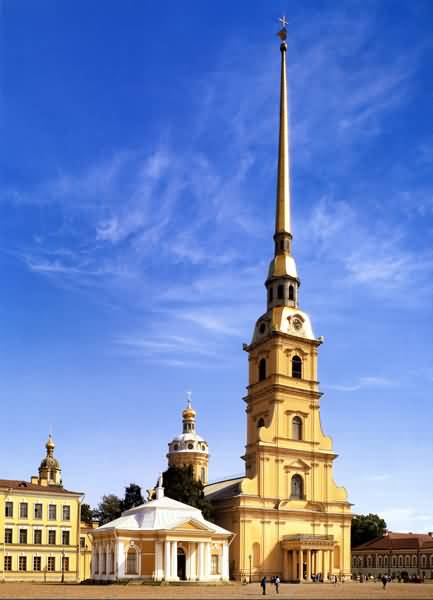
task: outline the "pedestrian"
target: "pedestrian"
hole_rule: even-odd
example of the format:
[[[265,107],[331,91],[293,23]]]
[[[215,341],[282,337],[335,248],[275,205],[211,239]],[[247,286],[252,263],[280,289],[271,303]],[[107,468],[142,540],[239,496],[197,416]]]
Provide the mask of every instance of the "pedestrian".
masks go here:
[[[383,589],[387,588],[386,587],[387,582],[388,584],[388,577],[385,575],[384,574],[381,580],[383,585]]]
[[[279,589],[280,579],[278,575],[277,574],[274,578],[274,582],[276,593],[279,594]]]
[[[263,576],[263,579],[262,577],[260,585],[262,589],[262,594],[265,595],[266,595],[266,587],[267,581],[266,576]]]

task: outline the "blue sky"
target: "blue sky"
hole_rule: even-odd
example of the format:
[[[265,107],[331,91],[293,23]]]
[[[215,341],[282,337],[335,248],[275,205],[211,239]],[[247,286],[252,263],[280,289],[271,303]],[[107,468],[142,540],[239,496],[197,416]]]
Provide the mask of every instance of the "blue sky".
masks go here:
[[[247,382],[247,355],[241,351],[265,305],[264,281],[272,250],[276,163],[279,59],[276,18],[288,13],[294,250],[301,279],[301,307],[311,315],[316,334],[326,336],[319,357],[323,428],[334,439],[336,482],[346,486],[357,512],[379,512],[394,530],[426,531],[433,529],[432,434],[432,370],[433,96],[432,2],[391,0],[335,3],[328,1],[276,2],[109,2],[105,3],[3,0],[1,7],[1,80],[0,265],[3,283],[0,298],[0,391],[4,414],[0,448],[3,478],[26,478],[36,472],[48,431],[52,427],[66,487],[85,491],[92,505],[106,492],[120,493],[132,480],[148,488],[166,464],[167,442],[179,431],[186,390],[192,390],[200,433],[210,442],[212,479],[241,472],[245,431],[244,396]]]

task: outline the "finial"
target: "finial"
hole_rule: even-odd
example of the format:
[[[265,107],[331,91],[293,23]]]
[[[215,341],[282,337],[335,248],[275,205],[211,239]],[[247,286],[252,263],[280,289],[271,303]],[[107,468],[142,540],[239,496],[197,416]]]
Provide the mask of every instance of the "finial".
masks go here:
[[[192,407],[192,393],[191,391],[187,391],[187,407],[190,408]]]
[[[160,499],[160,498],[164,497],[163,478],[163,474],[161,471],[160,474],[158,481],[158,484],[156,490],[156,499]]]
[[[288,22],[285,16],[283,15],[279,20],[283,27],[282,28],[277,34],[283,43],[285,43],[287,39],[287,30],[286,26],[288,25]]]

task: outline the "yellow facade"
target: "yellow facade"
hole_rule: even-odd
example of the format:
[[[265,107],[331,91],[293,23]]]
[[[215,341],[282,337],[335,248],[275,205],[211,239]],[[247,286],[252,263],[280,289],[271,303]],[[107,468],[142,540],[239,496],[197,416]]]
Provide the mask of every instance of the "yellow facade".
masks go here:
[[[54,445],[50,437],[47,443],[47,457],[43,459],[39,471],[39,476],[32,477],[30,482],[22,480],[0,480],[0,530],[2,534],[1,559],[2,581],[55,581],[76,582],[83,578],[82,574],[85,569],[90,573],[91,539],[87,539],[88,551],[84,553],[87,535],[84,531],[80,536],[80,512],[82,493],[67,491],[61,484],[61,472],[59,464],[53,456]],[[85,540],[80,543],[80,537]]]
[[[281,81],[280,124],[275,242],[275,256],[271,262],[267,279],[267,312],[257,320],[251,344],[243,346],[249,357],[249,384],[246,398],[247,438],[245,455],[246,477],[207,486],[206,494],[215,506],[217,523],[237,534],[230,548],[231,576],[245,580],[278,574],[283,581],[307,581],[317,574],[324,580],[334,575],[350,576],[350,542],[351,508],[345,489],[335,484],[332,473],[334,458],[331,439],[323,433],[320,420],[320,393],[317,372],[318,349],[324,339],[315,337],[309,317],[298,305],[300,284],[294,259],[291,253],[289,164],[288,150],[285,28],[280,33],[281,40]]]

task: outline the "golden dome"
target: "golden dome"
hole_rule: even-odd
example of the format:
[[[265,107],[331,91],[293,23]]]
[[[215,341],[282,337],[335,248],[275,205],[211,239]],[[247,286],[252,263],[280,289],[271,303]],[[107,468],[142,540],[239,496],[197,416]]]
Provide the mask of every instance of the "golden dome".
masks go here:
[[[190,406],[188,406],[188,407],[184,409],[182,413],[183,419],[195,419],[196,415],[196,411]]]
[[[47,441],[45,446],[47,450],[54,450],[55,446],[54,442],[50,434]]]

